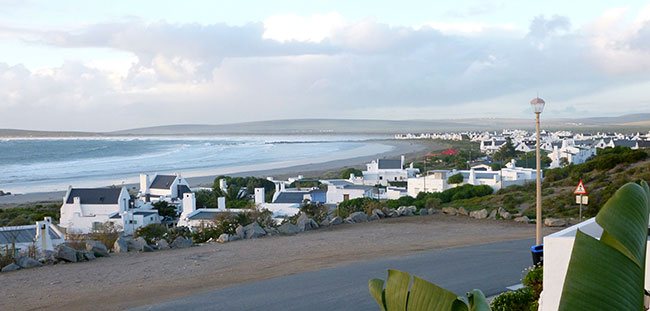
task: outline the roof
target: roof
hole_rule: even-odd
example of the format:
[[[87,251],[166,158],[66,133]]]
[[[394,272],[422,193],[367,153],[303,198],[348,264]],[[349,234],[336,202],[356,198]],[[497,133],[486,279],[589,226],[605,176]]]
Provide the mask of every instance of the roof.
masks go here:
[[[353,183],[347,180],[341,179],[332,179],[328,180],[321,180],[322,183],[329,184],[336,186],[339,186],[353,184]]]
[[[364,190],[373,189],[374,187],[375,186],[359,185],[348,185],[343,187],[345,188],[343,189],[359,189]]]
[[[402,169],[402,165],[401,160],[397,159],[379,159],[378,162],[378,169]]]
[[[115,213],[109,215],[109,219],[121,219],[121,214],[120,216],[119,212],[115,212]]]
[[[80,204],[117,204],[122,190],[121,188],[72,188],[66,202],[68,204],[72,204],[75,197],[79,197],[81,201]]]
[[[150,188],[153,189],[170,189],[171,186],[174,181],[177,177],[176,175],[156,175],[156,176],[152,182]]]
[[[36,234],[36,225],[28,225],[26,226],[4,227],[0,227],[0,244],[23,243],[30,243],[34,241]],[[62,239],[51,227],[49,230],[50,238],[53,239]]]
[[[327,189],[314,189],[310,191],[308,192],[310,193],[326,193],[327,191]]]
[[[636,145],[636,141],[628,140],[615,140],[614,143],[615,146],[633,147],[637,146]]]
[[[309,192],[307,191],[287,191],[285,192],[280,192],[276,198],[273,202],[274,203],[303,203],[304,199],[304,195],[309,194]]]
[[[225,210],[221,210],[217,211],[212,209],[210,210],[206,210],[198,209],[190,215],[189,214],[188,219],[193,220],[197,220],[214,219],[215,216],[221,213],[225,212]]]
[[[132,213],[135,215],[145,215],[145,216],[153,214],[158,214],[158,211],[156,210],[139,210],[141,211],[136,211]]]

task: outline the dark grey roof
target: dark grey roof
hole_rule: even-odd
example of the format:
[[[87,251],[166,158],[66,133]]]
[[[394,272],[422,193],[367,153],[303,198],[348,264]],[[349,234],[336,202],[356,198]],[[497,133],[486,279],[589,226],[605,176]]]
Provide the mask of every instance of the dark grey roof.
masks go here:
[[[145,216],[153,214],[157,214],[159,212],[156,210],[151,210],[147,211],[136,211],[132,214],[137,215],[145,215]]]
[[[401,164],[401,160],[389,159],[380,159],[378,162],[378,169],[402,169]]]
[[[36,225],[31,225],[33,226],[9,227],[0,229],[0,244],[23,243],[29,243],[34,241],[36,234]],[[51,228],[49,229],[50,239],[61,239]]]
[[[171,186],[174,181],[177,177],[176,175],[157,175],[152,182],[150,188],[155,189],[170,189]]]
[[[615,140],[614,143],[615,146],[633,147],[637,146],[636,145],[636,141],[628,140]]]
[[[114,213],[110,215],[109,214],[109,219],[121,219],[121,215],[118,213],[120,212],[116,212]]]
[[[81,204],[118,204],[119,197],[121,193],[122,189],[120,188],[72,188],[70,194],[66,202],[66,203],[71,204],[73,203],[75,197],[79,197],[81,201]]]
[[[187,218],[191,220],[195,220],[214,219],[214,217],[221,213],[226,212],[224,211],[216,211],[212,210],[206,211],[207,210],[198,209],[197,212],[199,212]]]
[[[345,188],[343,189],[361,189],[366,190],[375,188],[373,186],[359,185],[347,185],[343,187]]]
[[[184,193],[190,193],[192,192],[190,188],[186,185],[178,185],[178,197],[181,198],[182,198]]]
[[[325,180],[323,181],[329,184],[337,186],[346,185],[352,184],[353,183],[347,180],[341,179],[334,179],[330,180]]]
[[[309,194],[309,192],[305,191],[290,191],[286,192],[280,192],[276,199],[272,202],[275,203],[303,203],[305,194]]]
[[[308,192],[310,193],[323,193],[327,192],[327,189],[314,189],[310,191]]]
[[[650,148],[650,141],[637,141],[639,146],[639,148]]]

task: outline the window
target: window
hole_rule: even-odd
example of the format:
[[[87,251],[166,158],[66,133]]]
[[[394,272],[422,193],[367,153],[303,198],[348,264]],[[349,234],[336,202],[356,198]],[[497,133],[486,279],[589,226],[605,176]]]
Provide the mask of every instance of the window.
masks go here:
[[[129,224],[137,224],[137,220],[129,220]]]
[[[92,225],[92,230],[94,231],[98,231],[102,229],[103,227],[103,223],[99,222],[93,222]]]
[[[348,194],[344,194],[343,196],[343,200],[346,201],[350,199],[350,195]]]

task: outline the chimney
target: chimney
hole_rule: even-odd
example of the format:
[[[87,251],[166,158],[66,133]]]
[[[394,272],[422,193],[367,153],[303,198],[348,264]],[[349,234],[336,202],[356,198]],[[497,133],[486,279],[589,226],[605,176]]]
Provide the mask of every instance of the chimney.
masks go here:
[[[404,169],[405,165],[405,156],[403,155],[401,155],[401,169]]]
[[[280,184],[280,191],[284,191],[285,189],[285,184],[286,183],[282,182]]]
[[[265,188],[255,188],[255,204],[261,204],[265,203]]]
[[[49,250],[53,250],[52,241],[49,232],[50,225],[51,221],[51,217],[45,217],[44,221],[38,221],[36,224],[36,234],[35,238],[36,242],[36,247],[42,251]]]
[[[227,191],[227,184],[225,179],[219,179],[219,188],[223,191]]]
[[[227,209],[226,208],[226,202],[225,197],[218,197],[217,201],[218,209],[223,210]]]
[[[191,193],[185,193],[183,194],[182,207],[182,214],[187,215],[188,215],[196,210],[196,205],[195,194],[190,192]]]
[[[150,182],[149,181],[149,175],[147,174],[140,174],[140,191],[143,195],[144,194],[148,193],[149,189]]]

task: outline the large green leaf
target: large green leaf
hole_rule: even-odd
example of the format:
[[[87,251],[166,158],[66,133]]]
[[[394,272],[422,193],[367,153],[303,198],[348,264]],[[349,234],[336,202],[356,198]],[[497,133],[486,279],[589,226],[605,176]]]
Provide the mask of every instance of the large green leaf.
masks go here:
[[[371,294],[377,303],[381,308],[381,310],[385,311],[386,309],[384,298],[384,291],[383,289],[384,281],[380,279],[371,279],[369,282],[369,290]]]
[[[485,296],[482,291],[478,289],[474,289],[473,291],[467,293],[467,297],[458,297],[454,302],[452,306],[451,311],[490,311],[491,309],[487,300]]]
[[[630,183],[620,188],[601,210],[596,217],[596,222],[604,229],[600,241],[578,230],[576,234],[574,245],[563,289],[559,310],[643,310],[645,255],[647,242],[648,216],[650,209],[650,191],[646,182],[641,185]]]
[[[385,299],[386,303],[386,309],[390,311],[405,311],[406,309],[410,283],[411,283],[411,275],[402,271],[392,270],[388,270],[388,277],[386,283]]]
[[[407,310],[412,311],[432,311],[443,310],[445,311],[450,310],[452,304],[457,297],[457,295],[432,283],[424,280],[416,276],[414,276],[413,282],[409,296]]]

